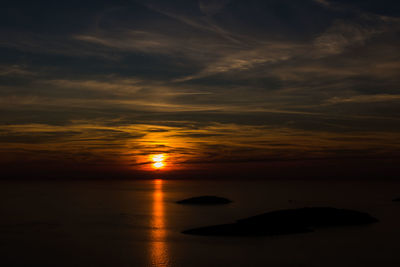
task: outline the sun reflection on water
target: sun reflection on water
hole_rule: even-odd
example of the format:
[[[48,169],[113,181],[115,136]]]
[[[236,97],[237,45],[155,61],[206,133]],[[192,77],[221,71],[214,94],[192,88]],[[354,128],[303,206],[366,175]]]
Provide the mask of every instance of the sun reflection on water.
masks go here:
[[[165,218],[164,213],[163,194],[163,190],[162,188],[163,184],[163,180],[159,179],[154,180],[153,203],[151,229],[151,249],[150,247],[151,254],[151,258],[152,266],[169,266],[169,260],[166,242]]]

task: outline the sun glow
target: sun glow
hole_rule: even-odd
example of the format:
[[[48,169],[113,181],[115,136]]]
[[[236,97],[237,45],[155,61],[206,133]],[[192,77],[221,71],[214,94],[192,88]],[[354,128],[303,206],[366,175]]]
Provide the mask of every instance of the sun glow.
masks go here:
[[[160,162],[155,162],[154,164],[153,162],[153,167],[158,169],[164,167],[164,163]]]
[[[165,156],[164,154],[157,154],[159,155],[154,155],[151,157],[153,162],[153,165],[152,165],[154,169],[161,169],[165,167],[165,162],[164,164]]]

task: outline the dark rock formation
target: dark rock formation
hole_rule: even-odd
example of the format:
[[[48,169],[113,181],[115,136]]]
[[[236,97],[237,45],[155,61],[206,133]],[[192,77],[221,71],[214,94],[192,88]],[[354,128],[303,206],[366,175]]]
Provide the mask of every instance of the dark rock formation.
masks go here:
[[[227,204],[233,202],[230,200],[225,198],[214,196],[198,196],[200,197],[195,197],[182,200],[176,202],[176,203],[181,204],[200,205],[214,205]]]
[[[274,211],[251,217],[239,220],[236,223],[210,226],[192,229],[184,231],[185,234],[202,235],[236,236],[263,235],[275,235],[290,234],[310,232],[319,227],[330,227],[352,225],[362,225],[377,222],[378,220],[366,213],[350,210],[325,207],[315,207],[311,208],[291,209]]]

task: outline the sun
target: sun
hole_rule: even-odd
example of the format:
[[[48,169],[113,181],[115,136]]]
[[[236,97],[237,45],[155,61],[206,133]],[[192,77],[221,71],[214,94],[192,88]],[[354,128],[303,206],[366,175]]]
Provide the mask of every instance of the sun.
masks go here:
[[[159,154],[151,156],[151,158],[153,162],[153,164],[152,165],[154,169],[159,169],[157,170],[164,168],[165,166],[164,159],[165,161],[165,155],[163,154]]]
[[[155,162],[154,164],[153,162],[153,167],[157,169],[160,169],[164,167],[164,163],[160,162]]]

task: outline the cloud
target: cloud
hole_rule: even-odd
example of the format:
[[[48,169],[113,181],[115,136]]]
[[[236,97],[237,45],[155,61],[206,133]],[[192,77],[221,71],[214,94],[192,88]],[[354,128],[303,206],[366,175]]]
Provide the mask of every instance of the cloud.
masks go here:
[[[373,12],[373,6],[384,6],[378,3],[355,1],[318,0],[296,1],[292,0],[270,1],[255,0],[241,1],[216,0],[186,1],[137,0],[114,3],[95,2],[93,8],[83,3],[84,10],[71,22],[70,14],[76,14],[78,2],[65,13],[56,6],[45,7],[38,3],[31,28],[24,18],[18,23],[17,14],[31,14],[22,4],[12,16],[4,14],[0,40],[0,102],[2,109],[0,124],[1,159],[8,162],[19,159],[38,160],[66,159],[72,162],[82,161],[88,164],[124,166],[129,169],[145,167],[150,153],[168,153],[170,163],[179,167],[214,162],[240,162],[357,157],[397,154],[398,144],[395,137],[399,130],[398,114],[398,90],[400,65],[399,46],[399,19],[386,12]],[[47,23],[55,19],[54,28]]]
[[[203,13],[209,16],[215,14],[225,7],[230,1],[231,0],[199,0],[199,6]]]
[[[372,27],[367,27],[360,24],[356,24],[352,22],[347,22],[338,20],[326,31],[315,39],[314,44],[321,56],[325,56],[329,55],[342,53],[346,48],[364,45],[367,40],[372,38],[377,35],[382,33],[388,29],[379,24]],[[384,21],[380,21],[381,23]]]
[[[375,95],[359,95],[348,97],[334,97],[327,100],[327,103],[331,104],[350,103],[368,103],[381,102],[385,102],[400,101],[400,95],[379,94]]]
[[[249,48],[240,48],[226,53],[213,61],[209,61],[203,70],[193,75],[176,79],[175,81],[179,82],[202,78],[218,74],[222,74],[232,72],[239,72],[262,68],[269,65],[277,64],[288,61],[292,58],[306,51],[307,46],[301,43],[285,42],[266,42],[260,41]]]
[[[313,0],[319,4],[326,6],[330,6],[330,4],[328,0]]]
[[[0,47],[4,49],[21,51],[21,53],[28,52],[35,54],[48,55],[62,55],[81,58],[84,57],[96,57],[111,60],[117,60],[119,57],[92,45],[84,45],[75,41],[74,39],[67,35],[50,35],[46,33],[16,32],[5,31],[0,30]]]
[[[172,49],[171,40],[166,36],[160,34],[142,31],[127,31],[124,33],[118,32],[118,34],[114,35],[108,32],[103,34],[89,35],[91,34],[83,35],[78,35],[74,36],[74,39],[90,43],[98,44],[104,46],[112,48],[116,48],[122,51],[139,51],[143,52],[164,53],[168,53]]]
[[[136,93],[143,88],[143,83],[140,79],[126,78],[116,78],[110,77],[105,80],[46,80],[40,83],[47,85],[54,86],[60,88],[73,88],[78,90],[83,91],[87,90],[100,92],[103,91],[108,92],[113,95],[127,95]]]
[[[30,76],[35,75],[35,73],[27,69],[27,67],[22,65],[15,64],[13,65],[0,65],[0,76]]]
[[[400,16],[400,6],[398,1],[394,0],[385,0],[381,1],[369,0],[329,0],[330,3],[339,6],[343,9],[351,10],[355,10],[359,12],[371,14],[376,14],[388,16]]]

